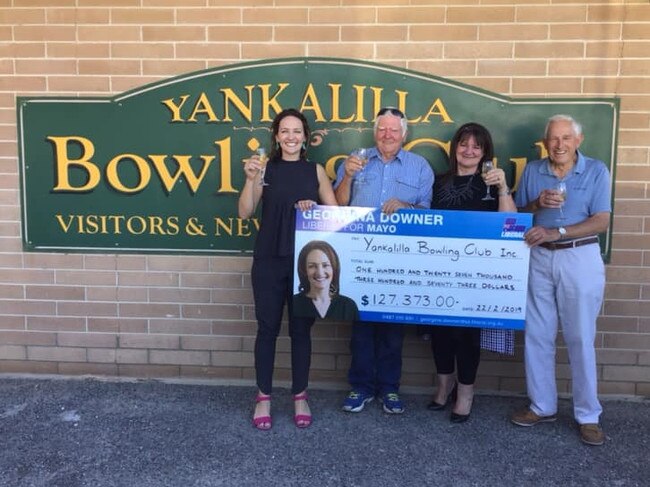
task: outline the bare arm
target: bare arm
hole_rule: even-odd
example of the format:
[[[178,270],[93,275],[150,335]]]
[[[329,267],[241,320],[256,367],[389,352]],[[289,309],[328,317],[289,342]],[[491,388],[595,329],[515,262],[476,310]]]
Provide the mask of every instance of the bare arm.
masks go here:
[[[244,171],[246,175],[246,180],[238,201],[238,214],[240,218],[250,218],[254,213],[261,198],[263,188],[259,183],[259,176],[261,167],[259,163],[258,156],[254,156],[244,160]]]
[[[338,206],[338,204],[332,188],[331,182],[328,177],[325,170],[322,166],[317,164],[316,166],[317,170],[317,175],[319,183],[319,187],[318,190],[320,203],[325,205]],[[306,199],[297,201],[295,205],[296,208],[301,211],[306,211],[318,203],[315,201]]]
[[[321,165],[317,165],[317,172],[319,183],[319,194],[320,202],[325,205],[338,206],[337,198],[335,194],[330,180],[325,170]]]

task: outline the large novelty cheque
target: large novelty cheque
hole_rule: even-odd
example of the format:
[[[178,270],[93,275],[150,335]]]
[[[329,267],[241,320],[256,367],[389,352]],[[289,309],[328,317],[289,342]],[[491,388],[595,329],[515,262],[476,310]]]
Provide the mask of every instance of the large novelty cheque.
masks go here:
[[[529,250],[522,237],[532,224],[532,215],[522,213],[427,210],[404,210],[388,215],[375,208],[316,206],[310,210],[297,213],[295,244],[296,266],[294,294],[297,298],[302,291],[298,269],[298,256],[305,245],[324,241],[338,259],[339,282],[337,291],[345,300],[356,302],[359,320],[394,323],[459,326],[505,329],[524,329],[529,260]],[[333,277],[326,272],[316,278],[327,281]]]

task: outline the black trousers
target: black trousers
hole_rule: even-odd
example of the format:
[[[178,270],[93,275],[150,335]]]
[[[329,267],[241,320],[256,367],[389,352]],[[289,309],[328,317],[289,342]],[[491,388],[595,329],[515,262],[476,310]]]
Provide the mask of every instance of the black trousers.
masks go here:
[[[458,382],[465,385],[472,385],[475,381],[480,360],[480,328],[437,326],[430,326],[432,336],[431,345],[434,360],[438,374],[452,374],[457,366]]]
[[[283,257],[254,258],[251,274],[256,316],[258,327],[254,350],[257,386],[262,393],[271,395],[277,336],[280,331],[284,307],[286,302],[289,312],[289,333],[291,340],[292,394],[297,394],[307,388],[311,358],[311,327],[315,320],[311,318],[294,317],[292,311],[293,279],[293,256]]]

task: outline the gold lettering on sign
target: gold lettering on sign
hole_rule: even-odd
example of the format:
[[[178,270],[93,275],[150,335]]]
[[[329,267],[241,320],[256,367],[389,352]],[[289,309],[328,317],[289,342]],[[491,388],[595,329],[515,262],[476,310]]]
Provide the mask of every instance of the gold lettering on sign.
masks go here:
[[[181,110],[183,106],[189,97],[190,95],[185,94],[180,97],[180,103],[176,104],[173,99],[162,100],[162,102],[170,111],[172,115],[171,122],[185,122],[181,115]]]
[[[430,116],[436,116],[440,117],[443,123],[453,123],[453,121],[449,115],[442,101],[438,97],[429,108],[427,113],[422,117],[421,121],[424,123],[430,123],[429,120]]]
[[[270,107],[274,109],[275,113],[279,113],[282,109],[281,105],[278,103],[277,98],[289,85],[289,83],[278,83],[278,89],[273,96],[270,96],[270,84],[263,85],[259,85],[259,89],[261,90],[262,98],[261,104],[262,106],[260,121],[263,122],[272,122],[273,118],[270,113]]]
[[[372,120],[379,109],[386,105],[395,106],[407,115],[409,124],[431,123],[431,119],[436,118],[443,123],[452,123],[453,120],[441,99],[423,100],[419,97],[409,104],[409,91],[395,89],[389,97],[382,87],[359,85],[346,86],[341,83],[332,82],[327,84],[328,92],[319,91],[318,86],[311,83],[305,85],[298,108],[301,112],[311,112],[316,123],[358,123],[367,122],[366,113],[372,113]],[[212,100],[207,92],[201,92],[191,100],[188,94],[181,95],[177,98],[162,99],[161,103],[169,110],[171,122],[180,122],[195,123],[202,121],[206,123],[233,123],[233,112],[238,112],[246,123],[270,123],[276,114],[286,108],[280,101],[281,96],[291,83],[246,85],[238,89],[230,87],[218,89],[222,97],[218,100]],[[259,120],[254,120],[254,104],[259,102],[260,110]],[[349,94],[354,98],[350,102],[344,95]],[[422,107],[428,107],[424,112]]]
[[[218,217],[214,217],[215,227],[215,231],[214,235],[220,237],[225,235],[240,237],[249,237],[253,235],[253,229],[258,232],[260,225],[258,218],[252,218],[246,219],[230,217],[226,218]]]
[[[197,102],[194,107],[192,113],[187,121],[193,122],[197,122],[197,115],[201,114],[206,115],[207,121],[214,122],[219,121],[214,111],[206,94],[205,93],[201,93]]]
[[[444,142],[437,139],[431,138],[422,138],[418,139],[415,139],[405,144],[404,147],[405,150],[411,150],[415,147],[419,145],[424,145],[428,144],[432,145],[437,146],[443,149],[448,156],[449,154],[451,141],[447,142]]]
[[[341,118],[340,113],[340,92],[341,84],[336,84],[331,83],[327,85],[331,88],[332,111],[331,118],[330,122],[339,122],[348,123],[355,119],[355,115],[354,114],[346,118]],[[359,105],[357,100],[357,109]]]
[[[95,151],[94,146],[90,140],[82,137],[58,137],[50,136],[46,139],[54,144],[55,154],[55,172],[56,178],[53,190],[59,192],[65,192],[69,191],[84,192],[91,190],[99,183],[101,176],[99,169],[89,159],[93,157]],[[79,168],[86,172],[87,180],[84,185],[77,187],[72,186],[69,180],[69,171],[71,166]],[[71,159],[68,155],[68,146],[72,144],[77,144],[81,146],[82,154],[81,158],[77,159]]]
[[[318,122],[325,122],[326,120],[325,116],[324,116],[317,96],[314,88],[311,82],[307,87],[305,93],[301,102],[299,110],[304,113],[304,112],[311,111],[314,113],[315,121]]]
[[[180,234],[179,217],[174,215],[165,217],[156,215],[143,216],[139,215],[128,216],[122,215],[70,214],[66,215],[56,214],[55,219],[65,234],[72,233],[94,235],[94,234],[119,235],[126,233],[137,235],[146,234],[150,235],[173,236]]]
[[[151,178],[151,169],[145,160],[141,157],[134,154],[122,154],[115,157],[106,165],[106,175],[107,181],[111,187],[117,190],[118,192],[128,194],[134,194],[139,192],[146,188]],[[118,165],[120,162],[125,160],[134,162],[137,168],[139,179],[139,183],[134,187],[130,188],[124,185],[120,178],[118,170]]]
[[[250,122],[252,121],[252,112],[253,98],[252,94],[254,87],[253,85],[248,85],[244,87],[246,88],[248,95],[247,103],[244,103],[235,93],[231,88],[225,88],[220,90],[224,95],[224,115],[223,122],[232,122],[232,118],[230,117],[229,106],[230,103],[234,104],[239,113],[243,116],[243,118]]]
[[[512,189],[514,191],[518,190],[518,185],[524,169],[527,163],[527,158],[523,157],[524,158],[512,158],[508,159],[515,165],[515,182]]]
[[[119,193],[128,194],[135,194],[145,189],[152,180],[152,166],[165,191],[170,194],[178,182],[184,181],[191,193],[196,194],[206,177],[210,166],[217,156],[211,155],[200,155],[201,165],[199,171],[195,172],[192,165],[194,157],[190,155],[170,155],[152,154],[145,157],[135,154],[125,153],[114,156],[106,165],[105,176],[107,185]],[[99,166],[91,160],[95,153],[94,144],[88,138],[74,136],[64,137],[51,137],[46,138],[54,144],[54,160],[56,179],[53,192],[91,192],[101,183],[102,175]],[[218,193],[238,193],[233,186],[231,162],[231,138],[214,141],[220,152],[220,186]],[[126,162],[134,164],[137,174],[137,183],[132,186],[127,186],[120,175],[120,166]],[[82,171],[85,176],[85,182],[75,186],[70,181],[70,174],[73,168]],[[69,156],[69,147],[75,145],[81,147],[81,155],[76,159]],[[176,164],[175,171],[170,171],[165,162],[169,156]]]
[[[174,175],[170,174],[165,163],[167,155],[149,155],[163,184],[165,190],[169,195],[179,178],[183,177],[194,195],[198,190],[200,185],[206,174],[211,163],[215,158],[215,156],[202,155],[200,157],[202,161],[202,166],[198,175],[195,174],[190,163],[192,156],[188,155],[176,155],[172,156],[178,165],[178,169]]]

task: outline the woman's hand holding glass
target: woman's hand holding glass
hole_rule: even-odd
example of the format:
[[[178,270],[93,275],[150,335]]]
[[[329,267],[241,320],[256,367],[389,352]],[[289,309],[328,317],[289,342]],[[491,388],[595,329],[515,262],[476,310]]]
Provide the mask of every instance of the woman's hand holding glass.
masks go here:
[[[486,195],[481,199],[485,201],[494,200],[490,193],[491,179],[489,179],[488,175],[495,170],[492,160],[486,160],[482,162],[481,171],[482,177],[486,185]]]
[[[268,158],[264,149],[260,147],[257,152],[250,157],[242,160],[244,164],[244,171],[248,180],[254,181],[255,179],[259,177],[258,185],[263,186],[269,185],[264,180],[264,176],[266,165]]]
[[[505,173],[503,169],[496,167],[498,168],[493,168],[488,171],[483,173],[482,176],[486,185],[489,186],[497,186],[500,193],[508,190]]]

